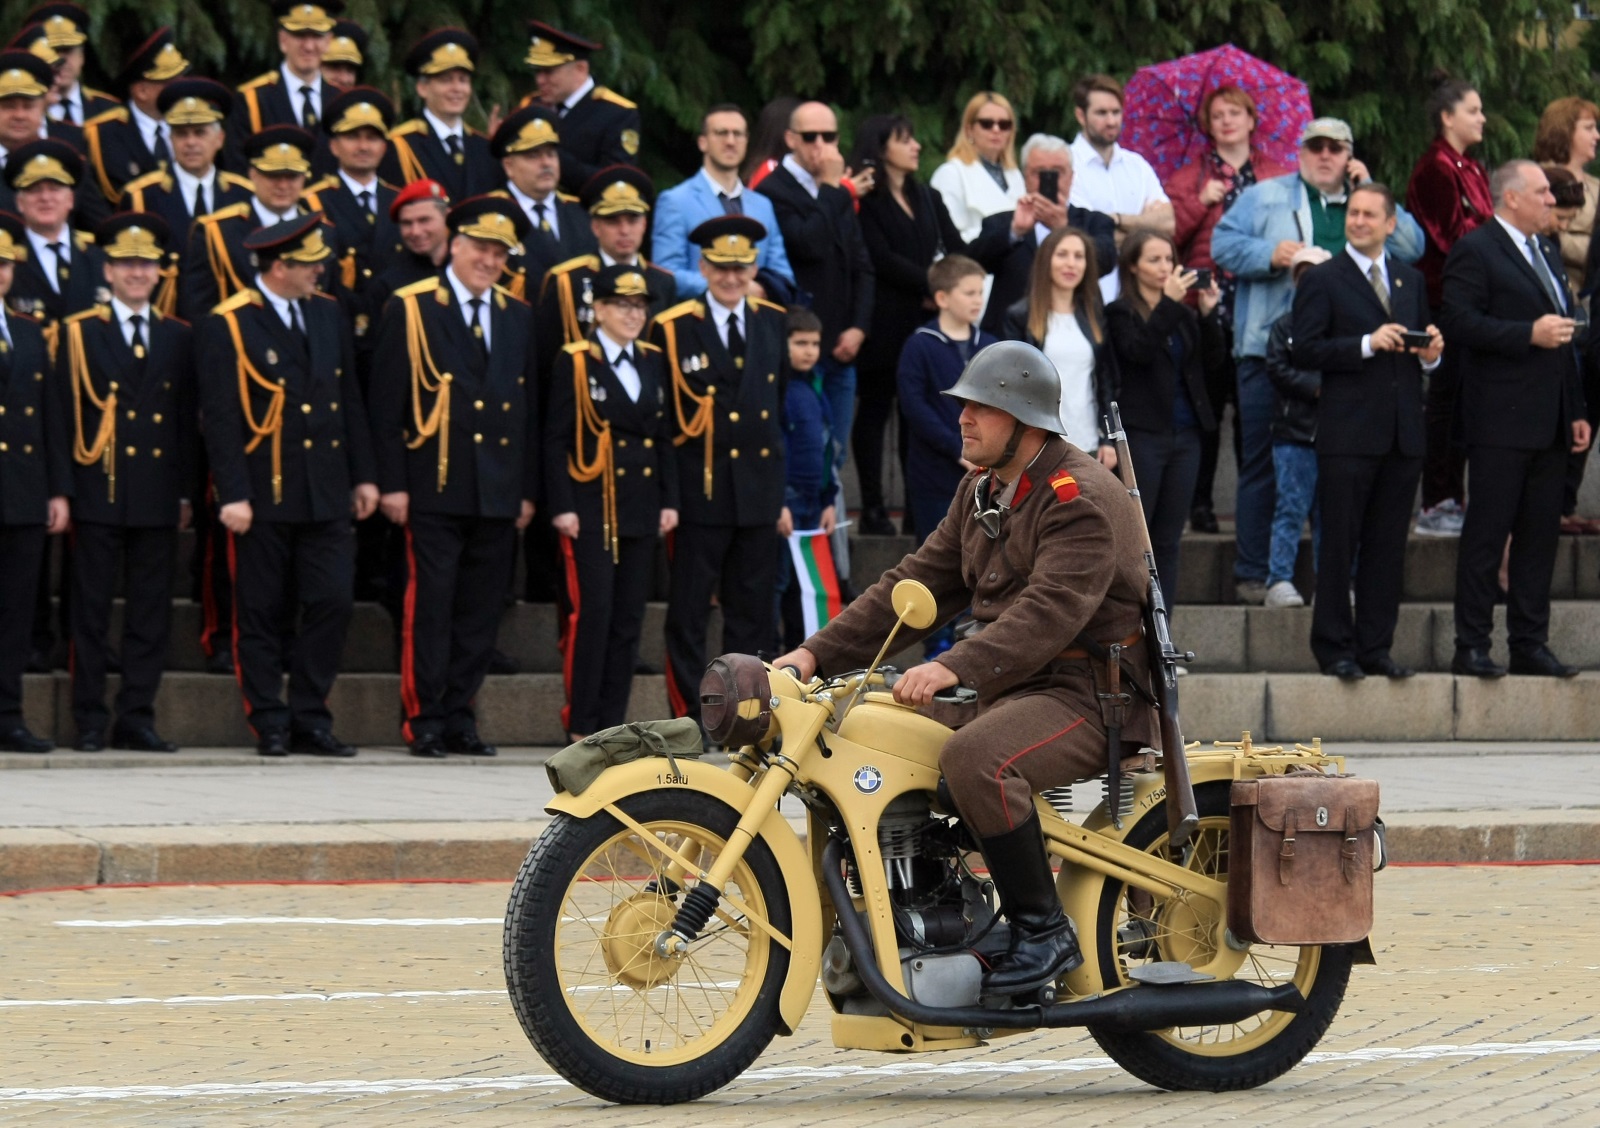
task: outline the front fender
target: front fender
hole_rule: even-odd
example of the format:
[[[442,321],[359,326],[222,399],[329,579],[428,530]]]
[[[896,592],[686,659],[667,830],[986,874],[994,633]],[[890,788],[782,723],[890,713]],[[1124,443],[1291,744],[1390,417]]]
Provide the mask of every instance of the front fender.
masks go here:
[[[760,826],[759,837],[770,848],[784,878],[792,923],[789,969],[778,1002],[785,1035],[793,1033],[798,1027],[810,1003],[818,979],[823,944],[820,896],[809,856],[795,832],[774,807]],[[669,761],[651,756],[606,769],[582,794],[557,793],[547,805],[546,811],[581,818],[591,817],[605,807],[635,794],[670,789],[695,791],[717,799],[742,815],[753,796],[750,786],[720,767],[680,759],[681,774],[673,775]]]

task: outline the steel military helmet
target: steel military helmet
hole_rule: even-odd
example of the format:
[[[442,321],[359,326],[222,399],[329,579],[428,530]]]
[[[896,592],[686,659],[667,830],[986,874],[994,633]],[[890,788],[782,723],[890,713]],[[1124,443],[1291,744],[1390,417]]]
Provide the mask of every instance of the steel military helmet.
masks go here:
[[[1055,366],[1038,348],[1021,341],[1004,341],[984,347],[970,360],[955,385],[941,393],[962,400],[985,405],[1007,412],[1024,425],[1059,434],[1061,430],[1059,411],[1060,395],[1060,378]]]

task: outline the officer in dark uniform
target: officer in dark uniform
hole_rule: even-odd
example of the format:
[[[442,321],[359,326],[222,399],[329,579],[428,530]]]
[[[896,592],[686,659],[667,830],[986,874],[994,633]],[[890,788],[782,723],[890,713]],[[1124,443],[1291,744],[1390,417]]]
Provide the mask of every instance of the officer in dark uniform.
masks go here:
[[[523,107],[538,101],[554,110],[559,117],[561,140],[561,188],[576,194],[601,169],[614,164],[636,164],[640,141],[640,116],[635,103],[596,83],[590,73],[589,56],[604,46],[535,20],[529,20],[530,47],[524,61],[535,70],[538,92],[523,99]]]
[[[706,220],[688,238],[702,248],[700,269],[709,284],[705,300],[686,301],[658,315],[651,334],[665,351],[674,381],[670,392],[679,464],[681,518],[673,543],[671,595],[666,620],[667,688],[674,715],[700,716],[697,688],[706,663],[706,623],[713,595],[718,595],[723,617],[722,650],[753,654],[770,648],[775,637],[774,595],[778,554],[776,527],[785,500],[784,441],[780,413],[786,390],[783,368],[787,350],[784,307],[745,295],[756,271],[757,243],[768,235],[764,225],[748,216],[730,215]]]
[[[322,56],[321,69],[324,81],[330,85],[346,89],[359,85],[369,37],[369,33],[356,22],[348,20],[337,20],[334,26],[328,47]]]
[[[84,132],[89,159],[98,187],[108,203],[115,205],[126,183],[149,172],[170,167],[173,159],[167,128],[160,115],[159,96],[167,83],[189,72],[191,65],[175,45],[171,28],[161,28],[131,54],[116,80],[116,87],[128,97],[128,104],[110,109],[85,123]]]
[[[44,137],[65,143],[81,156],[84,145],[81,133],[76,127],[58,122],[46,122],[46,97],[54,80],[54,69],[36,54],[25,50],[0,51],[0,101],[6,112],[0,115],[0,160],[6,159],[11,151]],[[86,179],[81,179],[74,192],[73,223],[88,230],[110,213],[110,207],[98,189]],[[15,200],[9,187],[0,188],[0,209],[15,210]]]
[[[369,516],[378,502],[371,442],[354,368],[352,340],[334,299],[315,289],[323,263],[332,257],[321,216],[307,215],[255,231],[244,242],[261,267],[254,284],[220,304],[198,330],[202,426],[228,539],[234,583],[235,659],[248,717],[263,756],[282,756],[292,750],[327,756],[352,756],[356,750],[334,738],[327,699],[339,667],[352,607],[354,542],[350,519]],[[282,635],[289,592],[298,604],[299,633],[290,647]],[[284,704],[280,686],[288,665],[290,699]]]
[[[31,734],[22,719],[22,675],[27,664],[36,606],[35,593],[47,536],[65,532],[68,526],[68,497],[71,493],[70,442],[58,398],[52,395],[45,375],[50,365],[45,342],[35,319],[14,314],[0,301],[0,426],[0,751],[43,753],[52,750],[52,741]],[[0,300],[8,296],[15,263],[29,255],[29,244],[20,218],[0,211]]]
[[[397,186],[426,178],[440,182],[454,201],[500,189],[503,181],[484,134],[466,124],[462,116],[473,97],[472,83],[479,46],[477,40],[464,30],[448,28],[432,32],[417,42],[405,57],[405,70],[414,78],[418,98],[424,106],[421,116],[406,121],[390,131],[391,148],[380,171],[385,179]]]
[[[506,193],[523,209],[530,222],[530,231],[521,255],[513,255],[508,268],[508,286],[517,296],[534,297],[546,272],[555,265],[596,251],[597,247],[587,215],[577,198],[557,191],[560,172],[559,141],[553,112],[541,106],[527,106],[515,111],[503,121],[491,139],[491,152],[500,163],[507,181]]]
[[[67,400],[64,417],[73,421],[73,554],[71,612],[73,710],[79,751],[103,750],[108,720],[105,694],[112,604],[121,562],[125,570],[121,679],[110,740],[117,749],[171,753],[176,747],[155,732],[153,704],[166,660],[177,532],[187,526],[197,444],[195,379],[190,326],[160,313],[152,302],[171,236],[160,216],[123,212],[104,223],[95,236],[106,261],[111,300],[65,319],[57,362],[56,388]]]
[[[57,96],[65,60],[49,43],[48,35],[41,23],[30,23],[21,29],[6,45],[6,49],[25,51],[37,57],[49,67],[52,77],[51,90],[47,93],[44,111],[45,136],[65,141],[73,146],[82,157],[87,154],[81,125],[49,117],[50,99]]]
[[[48,114],[51,119],[80,127],[93,118],[119,105],[120,100],[107,93],[86,87],[80,81],[86,61],[86,48],[89,13],[77,3],[43,3],[31,9],[24,22],[42,24],[49,45],[62,56],[64,66],[58,74],[57,88],[60,98],[56,105],[49,107]]]
[[[303,199],[314,143],[309,133],[291,125],[270,126],[249,138],[244,149],[249,160],[249,180],[255,192],[250,199],[213,211],[193,224],[182,261],[178,302],[179,315],[198,322],[205,312],[248,286],[254,270],[244,238],[257,229],[301,216],[316,210]],[[334,289],[338,279],[329,279],[326,284]]]
[[[451,201],[441,184],[431,180],[418,180],[400,190],[389,206],[389,216],[398,233],[403,248],[386,270],[374,276],[370,288],[371,307],[381,316],[391,295],[402,287],[439,273],[448,257],[449,233],[446,219]],[[377,325],[368,331],[376,339]]]
[[[590,341],[567,345],[556,362],[545,431],[545,485],[551,524],[559,536],[565,582],[560,617],[566,703],[561,717],[570,742],[625,721],[646,604],[651,589],[658,539],[676,527],[678,500],[677,461],[670,444],[675,430],[667,397],[671,379],[659,347],[639,339],[647,324],[649,293],[643,274],[634,266],[612,265],[595,278],[595,328]]]
[[[526,236],[527,220],[509,199],[489,195],[460,202],[450,212],[450,265],[440,274],[396,291],[383,316],[372,379],[371,411],[383,513],[406,530],[409,573],[401,651],[404,733],[414,756],[436,758],[447,754],[494,755],[478,734],[472,703],[487,671],[512,570],[516,529],[525,528],[533,516],[540,464],[531,309],[497,286],[508,253]]]
[[[277,20],[277,43],[284,59],[277,68],[241,84],[228,126],[227,167],[241,169],[248,158],[245,150],[249,137],[275,125],[292,125],[305,129],[316,141],[322,137],[318,128],[327,104],[337,93],[324,80],[320,65],[331,44],[337,16],[343,12],[343,0],[274,0],[272,8]],[[332,172],[335,166],[325,146],[319,146],[313,153],[313,166],[318,176]]]

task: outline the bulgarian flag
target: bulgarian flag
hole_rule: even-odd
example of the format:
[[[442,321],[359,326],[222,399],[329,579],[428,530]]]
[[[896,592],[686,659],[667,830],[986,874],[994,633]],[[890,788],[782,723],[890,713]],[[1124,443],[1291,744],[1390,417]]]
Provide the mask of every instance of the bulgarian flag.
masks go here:
[[[842,604],[837,574],[830,544],[830,535],[819,529],[793,531],[787,539],[799,589],[805,637],[809,637],[839,614]]]

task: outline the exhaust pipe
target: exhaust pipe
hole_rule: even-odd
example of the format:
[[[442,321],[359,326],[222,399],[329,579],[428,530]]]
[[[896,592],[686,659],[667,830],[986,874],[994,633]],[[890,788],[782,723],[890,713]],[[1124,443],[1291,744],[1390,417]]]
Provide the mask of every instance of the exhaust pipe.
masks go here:
[[[844,850],[841,840],[830,837],[822,852],[823,876],[838,917],[841,933],[858,975],[873,997],[896,1015],[922,1025],[1024,1029],[1094,1026],[1117,1032],[1134,1032],[1166,1029],[1173,1026],[1240,1022],[1267,1009],[1299,1014],[1306,1002],[1293,983],[1270,988],[1237,980],[1166,986],[1135,986],[1088,999],[1045,1007],[1035,1005],[1005,1010],[976,1007],[941,1008],[921,1004],[901,994],[883,977],[866,927],[855,910],[842,873]]]

